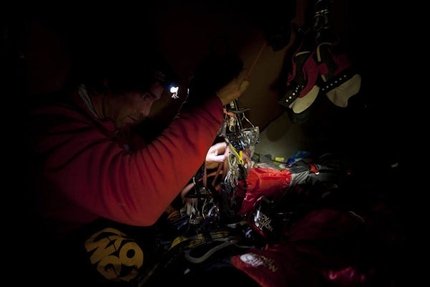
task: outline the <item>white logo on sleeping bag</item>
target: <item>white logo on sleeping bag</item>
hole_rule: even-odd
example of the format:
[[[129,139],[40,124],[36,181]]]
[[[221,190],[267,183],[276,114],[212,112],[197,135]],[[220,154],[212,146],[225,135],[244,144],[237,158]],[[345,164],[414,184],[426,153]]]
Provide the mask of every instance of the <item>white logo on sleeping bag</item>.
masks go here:
[[[240,256],[241,261],[254,267],[264,267],[272,271],[272,272],[276,272],[278,269],[274,264],[274,260],[258,254],[252,253],[245,253]]]

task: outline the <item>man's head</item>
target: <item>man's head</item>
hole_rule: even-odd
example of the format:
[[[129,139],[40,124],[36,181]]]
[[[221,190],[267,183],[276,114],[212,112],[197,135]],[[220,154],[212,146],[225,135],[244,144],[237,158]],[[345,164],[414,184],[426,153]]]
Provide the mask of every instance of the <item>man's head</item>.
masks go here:
[[[125,126],[138,124],[149,115],[153,103],[161,98],[165,90],[164,86],[159,82],[153,82],[149,88],[146,91],[142,90],[131,90],[118,93],[113,93],[108,91],[108,93],[104,95],[101,101],[103,108],[103,114],[104,118],[113,120],[117,129]],[[107,82],[107,88],[109,91],[109,85]]]
[[[179,79],[175,74],[169,64],[159,55],[155,52],[151,53],[146,50],[139,53],[132,54],[128,53],[105,56],[101,54],[84,64],[85,69],[81,71],[79,83],[85,84],[91,97],[98,96],[96,105],[101,106],[97,112],[102,118],[114,120],[117,129],[127,125],[136,124],[149,115],[153,103],[158,100],[163,96],[169,95],[170,86],[174,85],[178,86]]]

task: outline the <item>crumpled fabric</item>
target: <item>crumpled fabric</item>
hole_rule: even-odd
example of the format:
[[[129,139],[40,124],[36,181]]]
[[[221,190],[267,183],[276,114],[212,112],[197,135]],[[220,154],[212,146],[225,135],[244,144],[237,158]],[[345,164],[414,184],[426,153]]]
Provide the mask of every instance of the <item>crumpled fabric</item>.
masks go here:
[[[327,209],[312,210],[288,229],[284,231],[283,237],[277,244],[267,245],[262,249],[250,248],[243,254],[232,256],[231,261],[236,268],[244,272],[263,287],[294,286],[340,286],[367,286],[369,274],[357,267],[358,260],[363,247],[361,243],[365,232],[364,222],[351,213],[346,211]]]
[[[289,170],[276,170],[268,168],[252,168],[249,172],[246,181],[246,187],[244,182],[239,182],[237,191],[237,195],[244,198],[243,199],[241,207],[238,211],[238,215],[242,215],[251,210],[259,197],[263,195],[274,200],[281,198],[284,193],[290,186],[292,175]]]

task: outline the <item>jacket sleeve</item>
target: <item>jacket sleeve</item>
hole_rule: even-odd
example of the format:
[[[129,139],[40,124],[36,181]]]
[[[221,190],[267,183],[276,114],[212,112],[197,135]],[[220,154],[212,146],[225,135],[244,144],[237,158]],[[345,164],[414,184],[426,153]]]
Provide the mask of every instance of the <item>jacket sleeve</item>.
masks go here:
[[[222,103],[216,96],[202,105],[182,110],[160,136],[143,148],[134,152],[129,152],[110,139],[93,123],[75,111],[65,108],[55,110],[39,110],[33,114],[32,124],[35,137],[32,146],[43,167],[43,179],[40,183],[46,197],[53,198],[60,196],[81,209],[98,216],[135,226],[148,226],[154,223],[187,183],[202,164],[209,148],[214,141],[221,126],[223,117]]]

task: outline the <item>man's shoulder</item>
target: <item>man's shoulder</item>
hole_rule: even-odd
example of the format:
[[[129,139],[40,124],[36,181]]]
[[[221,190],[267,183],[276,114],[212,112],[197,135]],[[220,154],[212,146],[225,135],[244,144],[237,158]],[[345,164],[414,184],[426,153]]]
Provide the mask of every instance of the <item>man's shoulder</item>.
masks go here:
[[[89,111],[84,108],[82,103],[79,103],[77,99],[70,94],[58,92],[35,96],[32,100],[28,102],[28,107],[24,121],[26,127],[29,127],[34,130],[45,130],[49,127],[53,128],[54,126],[56,131],[69,131],[91,126],[98,126],[97,120],[91,115]]]
[[[30,117],[35,116],[43,116],[67,118],[67,117],[78,118],[86,118],[90,119],[92,118],[88,111],[83,107],[83,102],[79,102],[80,98],[78,96],[74,96],[73,92],[65,92],[59,91],[55,92],[40,94],[33,97],[28,103],[28,110]]]

